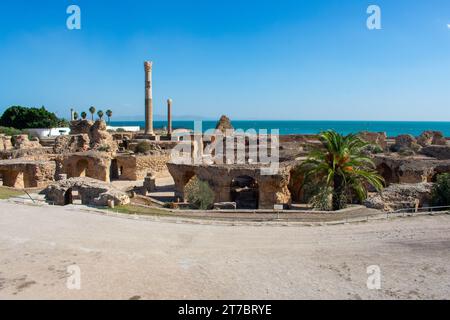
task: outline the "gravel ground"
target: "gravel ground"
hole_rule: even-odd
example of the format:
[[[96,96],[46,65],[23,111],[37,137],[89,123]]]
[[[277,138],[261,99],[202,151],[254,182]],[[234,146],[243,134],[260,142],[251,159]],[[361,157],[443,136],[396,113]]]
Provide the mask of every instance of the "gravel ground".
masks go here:
[[[450,216],[415,217],[356,224],[311,227],[293,226],[238,226],[183,224],[126,219],[84,212],[75,208],[49,207],[36,207],[0,202],[0,298],[7,299],[268,299],[449,299],[450,292]],[[367,266],[378,265],[381,270],[381,289],[372,291],[367,288]],[[77,265],[81,271],[81,290],[67,289],[68,267]]]

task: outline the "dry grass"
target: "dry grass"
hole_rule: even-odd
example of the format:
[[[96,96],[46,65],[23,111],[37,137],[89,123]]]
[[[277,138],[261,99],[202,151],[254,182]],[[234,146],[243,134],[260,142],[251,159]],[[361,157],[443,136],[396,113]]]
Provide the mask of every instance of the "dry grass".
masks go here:
[[[0,198],[1,200],[8,199],[14,197],[20,196],[24,194],[24,192],[13,189],[12,188],[0,187]]]

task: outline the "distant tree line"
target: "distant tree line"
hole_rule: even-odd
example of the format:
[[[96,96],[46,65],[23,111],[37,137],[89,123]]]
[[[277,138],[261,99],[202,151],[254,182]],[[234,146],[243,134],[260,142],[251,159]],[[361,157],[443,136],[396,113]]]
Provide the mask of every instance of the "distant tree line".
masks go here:
[[[13,128],[21,130],[23,129],[44,128],[66,127],[68,124],[67,120],[58,117],[53,113],[46,110],[44,106],[40,108],[30,108],[19,106],[12,106],[4,111],[4,112],[0,118],[0,126],[5,127]]]
[[[49,111],[43,106],[40,108],[31,108],[19,106],[12,106],[6,109],[0,118],[0,127],[3,127],[2,131],[7,131],[6,127],[17,130],[43,128],[44,129],[60,127],[69,127],[69,122],[63,118],[59,118],[55,113]],[[108,123],[110,122],[113,112],[109,109],[104,113],[101,109],[96,114],[101,121],[105,115],[108,117]],[[84,111],[79,114],[75,111],[74,116],[75,120],[79,120],[80,115],[82,119],[87,119],[88,114]],[[94,115],[96,112],[96,107],[90,107],[89,111],[91,115],[91,119],[94,120]],[[13,130],[8,130],[12,132],[18,132]]]
[[[89,108],[89,112],[91,115],[91,120],[94,121],[94,116],[96,112],[97,111],[97,115],[100,120],[102,120],[106,113],[106,115],[108,118],[108,123],[110,123],[113,113],[110,109],[107,110],[105,114],[102,110],[99,110],[98,112],[94,106],[92,106]],[[83,111],[80,115],[76,112],[74,114],[74,119],[77,120],[78,120],[81,114],[81,119],[86,120],[87,118],[87,113]]]

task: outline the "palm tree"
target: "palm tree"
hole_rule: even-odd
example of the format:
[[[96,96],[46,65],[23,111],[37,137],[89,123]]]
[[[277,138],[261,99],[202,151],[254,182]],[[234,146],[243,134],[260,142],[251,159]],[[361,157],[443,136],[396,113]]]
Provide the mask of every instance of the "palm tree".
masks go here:
[[[325,185],[325,190],[332,190],[332,210],[338,210],[343,209],[346,204],[346,195],[349,191],[353,191],[358,197],[362,201],[367,198],[367,186],[370,185],[379,191],[383,188],[384,179],[376,172],[374,163],[369,156],[365,155],[364,150],[370,144],[362,140],[357,136],[352,134],[344,136],[332,130],[321,132],[319,136],[322,146],[311,151],[307,159],[300,167],[300,171],[304,173],[305,181],[313,177]]]
[[[81,117],[84,121],[87,117],[87,113],[83,111],[82,113],[81,111]]]
[[[80,115],[76,112],[73,113],[74,120],[78,120],[79,116]]]
[[[104,115],[104,112],[101,110],[100,109],[97,113],[98,116],[101,121]]]
[[[96,111],[96,108],[93,106],[92,105],[89,109],[90,114],[91,112],[91,118],[93,122],[94,120],[94,115]]]
[[[113,114],[113,113],[109,108],[106,112],[106,114],[108,118],[108,124],[110,124],[111,118]]]

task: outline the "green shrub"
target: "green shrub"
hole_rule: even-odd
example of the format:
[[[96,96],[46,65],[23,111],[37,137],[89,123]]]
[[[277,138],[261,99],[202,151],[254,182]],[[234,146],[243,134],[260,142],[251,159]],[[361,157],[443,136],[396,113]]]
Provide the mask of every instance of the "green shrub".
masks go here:
[[[432,193],[432,202],[433,206],[449,206],[450,204],[450,176],[449,172],[444,174],[438,175],[436,183],[433,188]]]
[[[116,131],[116,132],[121,133],[126,132],[126,130],[122,128],[118,128]]]
[[[137,144],[135,151],[136,153],[140,153],[144,154],[149,152],[153,149],[152,148],[151,144],[145,141],[142,141]]]
[[[215,195],[208,183],[200,180],[196,177],[193,177],[188,183],[185,188],[185,196],[187,200],[193,209],[206,210],[213,208]]]
[[[0,127],[0,134],[3,134],[7,136],[11,136],[18,135],[22,134],[22,131],[14,128],[8,127]]]
[[[111,150],[111,149],[109,145],[101,145],[97,150],[101,152],[110,152]]]
[[[398,150],[398,153],[399,155],[404,157],[413,156],[416,154],[413,149],[408,148],[404,147],[406,148],[402,148]]]

